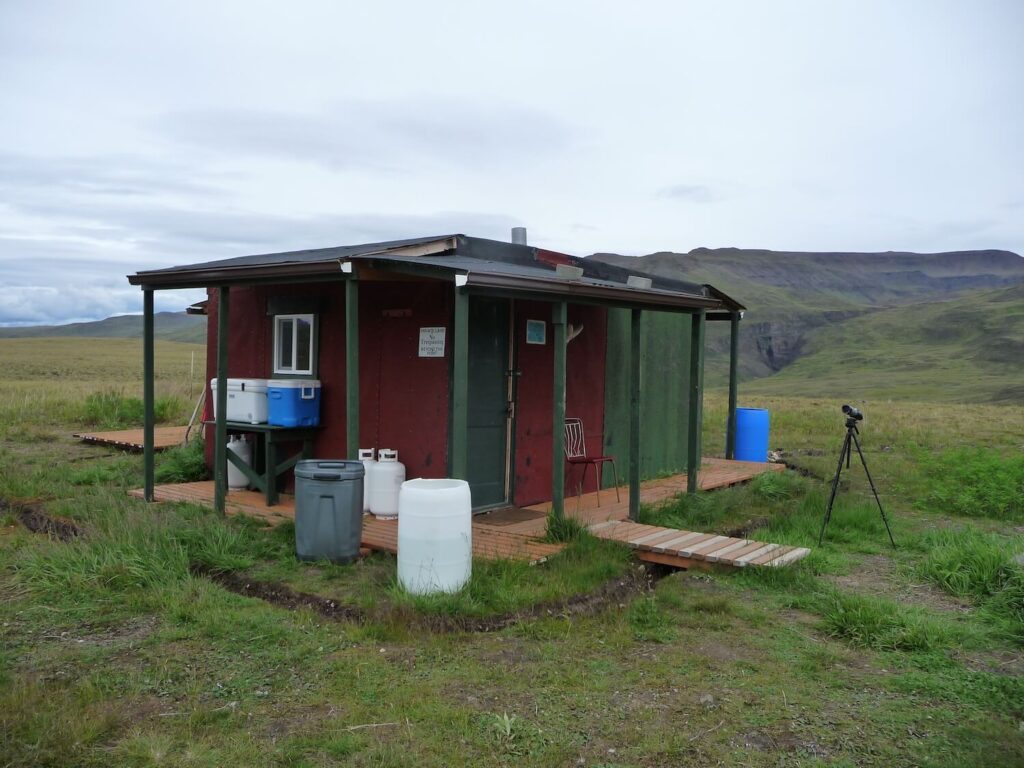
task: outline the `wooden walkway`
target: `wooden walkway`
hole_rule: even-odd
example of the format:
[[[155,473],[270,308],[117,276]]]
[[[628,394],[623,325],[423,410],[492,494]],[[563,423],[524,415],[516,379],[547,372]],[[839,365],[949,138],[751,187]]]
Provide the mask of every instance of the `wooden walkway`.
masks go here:
[[[589,530],[597,537],[624,543],[636,550],[639,559],[684,568],[704,567],[715,565],[738,567],[755,566],[780,567],[801,559],[810,553],[810,549],[736,538],[640,524],[627,521],[609,521],[590,526]]]
[[[72,436],[85,442],[109,446],[132,451],[140,451],[144,449],[142,428],[127,430],[87,433],[89,432],[76,433]],[[187,426],[174,426],[172,427],[157,427],[154,431],[154,446],[157,451],[164,450],[184,443],[187,430]]]
[[[542,542],[530,535],[516,534],[474,522],[472,532],[473,557],[491,560],[503,559],[526,560],[532,565],[543,562],[563,549],[565,545]],[[279,503],[268,508],[262,493],[246,490],[228,492],[225,507],[227,515],[245,515],[263,520],[270,527],[295,519],[294,497],[282,494]],[[159,502],[189,502],[213,508],[214,484],[211,480],[191,483],[156,486],[153,497]],[[380,520],[370,516],[364,516],[361,546],[371,549],[397,553],[398,520]],[[129,494],[140,499],[144,493],[140,490],[133,490]]]
[[[582,497],[568,496],[565,500],[565,513],[588,526],[614,520],[627,520],[629,515],[629,489],[622,486],[617,502],[614,488],[603,489],[600,495],[601,507],[597,503],[597,492],[584,493]],[[698,475],[701,491],[724,488],[746,482],[763,473],[785,471],[784,465],[779,464],[735,461],[705,457]],[[480,521],[496,525],[509,532],[531,535],[542,535],[546,528],[546,518],[551,508],[550,501],[522,509],[511,508],[483,516]],[[688,490],[687,475],[680,474],[665,478],[642,482],[640,504],[658,504]]]
[[[635,523],[628,520],[628,489],[623,488],[616,503],[614,489],[602,490],[602,505],[598,507],[596,493],[566,499],[566,514],[584,523],[595,536],[624,543],[635,550],[639,559],[681,568],[705,568],[716,565],[742,568],[748,566],[781,567],[809,555],[810,549]],[[473,524],[473,552],[475,557],[486,559],[519,559],[539,564],[565,546],[538,541],[545,533],[550,504],[545,503],[522,509],[512,507],[476,517]],[[255,491],[229,491],[226,501],[228,515],[243,514],[260,519],[271,526],[294,520],[294,498],[285,494],[274,507],[267,507],[263,494]],[[705,490],[725,487],[748,481],[765,472],[784,471],[783,465],[731,461],[705,458],[700,476],[701,488]],[[156,501],[192,502],[213,508],[214,482],[203,482],[156,486]],[[397,553],[397,521],[364,517],[362,542],[363,547]],[[641,504],[657,504],[687,490],[686,475],[677,475],[641,484]],[[131,495],[142,498],[142,490],[134,490]]]

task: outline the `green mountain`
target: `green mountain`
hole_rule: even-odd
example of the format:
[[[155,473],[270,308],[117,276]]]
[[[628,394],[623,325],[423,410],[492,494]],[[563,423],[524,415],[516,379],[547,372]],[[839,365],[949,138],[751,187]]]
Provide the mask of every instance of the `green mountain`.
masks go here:
[[[1001,291],[973,292],[957,299],[922,303],[874,311],[818,330],[810,336],[801,356],[776,374],[743,385],[746,392],[844,398],[853,400],[914,399],[944,402],[1024,402],[1024,283]]]
[[[967,306],[1008,305],[991,291],[1024,284],[1024,258],[1007,251],[987,250],[923,254],[899,252],[873,253],[836,252],[826,253],[699,248],[684,254],[663,252],[640,257],[596,253],[591,258],[661,276],[714,285],[748,306],[740,336],[740,370],[743,380],[763,379],[747,391],[793,391],[793,383],[813,373],[819,377],[839,358],[817,357],[819,367],[806,357],[821,355],[829,344],[842,343],[855,360],[868,359],[870,346],[888,351],[887,365],[899,364],[912,351],[905,343],[876,345],[891,330],[893,342],[900,341],[900,322],[925,315],[941,321],[943,314],[959,307],[947,302],[960,296],[976,296]],[[707,381],[712,386],[724,383],[728,356],[728,331],[725,323],[710,323],[708,335]],[[961,354],[952,337],[929,336],[932,368],[947,358],[953,361]],[[949,398],[929,391],[927,396],[963,400],[1002,399],[999,373],[991,385],[982,386],[974,398],[969,388]],[[1012,316],[996,310],[985,327],[994,338],[1013,337]],[[893,378],[893,396],[926,396],[926,386],[916,395],[912,394],[914,377],[923,375],[920,366],[898,386]],[[870,317],[876,314],[897,318],[893,326],[879,318],[873,326]],[[842,328],[855,328],[839,342],[837,334]],[[806,392],[821,395],[822,389],[811,385]],[[874,393],[888,390],[880,379]],[[1018,375],[1024,375],[1024,364],[1016,363]],[[908,306],[905,316],[896,309]],[[845,368],[860,372],[858,365]],[[936,301],[941,306],[925,309]],[[965,383],[973,377],[962,375]]]
[[[0,327],[0,338],[80,337],[103,338],[142,338],[142,315],[120,315],[97,321],[48,326]],[[190,315],[183,312],[159,312],[154,314],[154,336],[160,340],[206,344],[206,317],[201,315]]]

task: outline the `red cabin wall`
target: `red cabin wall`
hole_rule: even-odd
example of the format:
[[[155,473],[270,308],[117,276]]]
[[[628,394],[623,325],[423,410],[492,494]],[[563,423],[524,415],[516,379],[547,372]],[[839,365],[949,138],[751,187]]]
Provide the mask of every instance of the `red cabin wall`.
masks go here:
[[[552,305],[547,302],[516,302],[514,339],[518,369],[521,373],[517,380],[513,503],[519,507],[550,500],[552,476],[553,355],[551,319]],[[584,331],[568,344],[567,352],[566,391],[566,417],[580,417],[584,423],[587,448],[592,455],[600,455],[603,444],[607,311],[600,306],[568,305],[568,322],[575,327],[583,324]],[[547,344],[537,345],[525,343],[527,319],[544,320],[547,324]],[[566,468],[566,493],[574,493],[579,480],[579,470],[573,472]],[[593,470],[588,472],[587,489],[592,489]]]
[[[449,383],[452,328],[452,293],[448,282],[381,282],[360,282],[360,446],[396,448],[409,477],[444,477],[447,473]],[[325,459],[346,456],[344,284],[326,284],[267,286],[231,289],[230,300],[228,377],[272,378],[272,324],[267,312],[267,297],[302,296],[324,300],[318,326],[318,377],[321,382],[321,429],[314,446],[314,455]],[[445,358],[418,358],[418,339],[420,326],[443,326],[447,328]],[[217,290],[209,290],[207,364],[208,380],[216,375]],[[206,462],[212,467],[213,439],[206,441]],[[212,401],[208,390],[206,418],[212,418]]]

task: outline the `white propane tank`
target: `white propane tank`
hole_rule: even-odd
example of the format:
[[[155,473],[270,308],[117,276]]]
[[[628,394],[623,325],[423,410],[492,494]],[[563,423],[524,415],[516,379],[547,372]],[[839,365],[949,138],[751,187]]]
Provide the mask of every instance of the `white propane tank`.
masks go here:
[[[399,500],[397,572],[399,583],[412,594],[428,594],[436,592],[456,592],[470,580],[472,567],[472,514],[470,489],[467,481],[452,479],[414,479],[402,483]]]
[[[363,488],[363,514],[369,512],[369,508],[371,473],[371,467],[377,463],[374,457],[375,448],[358,449],[358,458],[362,463],[364,467]]]
[[[399,491],[402,484],[405,480],[405,467],[398,459],[398,451],[390,449],[382,448],[378,452],[378,460],[371,467],[369,502],[369,512],[380,518],[393,518],[399,515]]]
[[[244,463],[251,466],[252,460],[252,447],[243,436],[232,436],[227,443],[227,450],[231,451],[241,458]],[[245,474],[231,462],[227,460],[227,480],[229,489],[244,489],[248,487],[249,481]]]

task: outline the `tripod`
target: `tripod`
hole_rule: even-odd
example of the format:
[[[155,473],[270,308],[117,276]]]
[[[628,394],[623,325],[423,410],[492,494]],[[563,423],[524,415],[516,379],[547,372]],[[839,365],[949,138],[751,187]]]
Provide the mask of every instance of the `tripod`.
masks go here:
[[[856,447],[882,518],[884,524],[893,547],[896,547],[886,514],[883,508],[871,476],[857,436],[859,434],[857,422],[862,416],[854,409],[844,406],[843,410],[848,413],[846,421],[846,434],[835,475],[832,481],[831,492],[819,536],[819,546],[821,546],[826,528],[830,520],[844,462],[849,471],[852,451],[851,444]]]

